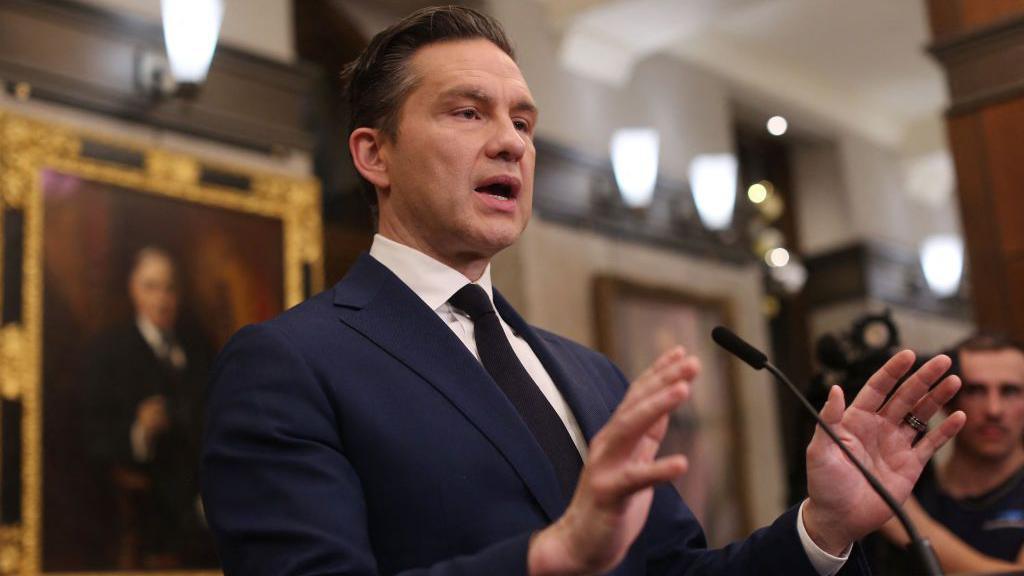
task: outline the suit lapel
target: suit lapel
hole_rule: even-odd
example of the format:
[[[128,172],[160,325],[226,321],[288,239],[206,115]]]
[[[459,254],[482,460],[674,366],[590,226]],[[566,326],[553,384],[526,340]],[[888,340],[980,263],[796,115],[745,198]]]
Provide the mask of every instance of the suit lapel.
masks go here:
[[[512,405],[480,364],[436,314],[398,278],[373,258],[363,254],[346,277],[335,289],[335,304],[341,307],[340,320],[360,333],[424,379],[454,405],[502,454],[522,479],[551,521],[559,517],[566,506],[552,465]]]
[[[592,376],[588,376],[582,366],[556,344],[545,341],[540,334],[522,319],[501,294],[495,291],[494,296],[496,307],[505,322],[524,338],[538,357],[559,390],[565,398],[588,442],[605,425],[612,411],[590,385]]]

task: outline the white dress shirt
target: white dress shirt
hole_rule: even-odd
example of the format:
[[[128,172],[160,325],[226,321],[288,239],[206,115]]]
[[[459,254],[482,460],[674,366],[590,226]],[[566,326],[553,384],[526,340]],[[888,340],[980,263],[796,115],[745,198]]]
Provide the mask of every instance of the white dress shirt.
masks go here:
[[[143,316],[137,316],[136,325],[145,342],[149,345],[158,359],[169,363],[177,370],[183,369],[187,364],[187,357],[182,347],[178,344],[168,340],[164,334],[153,323]],[[149,444],[137,419],[129,429],[129,435],[133,458],[138,462],[148,462],[152,457]]]
[[[448,301],[457,291],[470,282],[464,275],[448,266],[412,248],[376,233],[369,254],[390,270],[437,314],[479,361],[479,356],[476,345],[472,320],[451,306]],[[516,355],[565,425],[584,462],[587,458],[587,446],[579,425],[565,400],[538,358],[525,340],[511,328],[499,314],[500,323]],[[821,576],[832,576],[842,568],[850,551],[845,550],[843,557],[835,557],[823,551],[810,539],[803,525],[803,505],[801,505],[798,520],[798,534],[812,564]],[[493,303],[490,264],[477,282]]]

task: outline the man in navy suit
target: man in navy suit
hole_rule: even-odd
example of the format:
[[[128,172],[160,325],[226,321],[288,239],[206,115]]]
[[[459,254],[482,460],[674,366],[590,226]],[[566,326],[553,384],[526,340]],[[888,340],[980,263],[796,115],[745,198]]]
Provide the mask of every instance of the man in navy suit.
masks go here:
[[[886,521],[891,513],[834,445],[819,432],[808,447],[809,500],[744,540],[719,550],[707,549],[699,524],[666,481],[686,471],[684,455],[656,456],[671,411],[685,401],[700,363],[679,347],[665,354],[631,385],[603,355],[526,324],[490,284],[490,258],[516,241],[531,215],[537,110],[501,26],[469,8],[448,7],[422,10],[376,36],[348,72],[353,123],[349,143],[355,167],[374,191],[380,228],[371,249],[339,284],[271,321],[241,330],[222,353],[213,374],[202,470],[204,503],[228,574],[260,575],[389,574],[479,575],[676,574],[830,574],[867,570],[851,544]],[[886,395],[911,367],[914,355],[903,351],[876,374],[848,408],[836,387],[821,414],[901,501],[906,496],[932,452],[958,431],[965,417],[957,412],[914,445],[915,430],[902,422],[909,413],[926,422],[960,385],[954,376],[929,389],[949,367],[949,359],[941,356],[926,363],[885,403]]]

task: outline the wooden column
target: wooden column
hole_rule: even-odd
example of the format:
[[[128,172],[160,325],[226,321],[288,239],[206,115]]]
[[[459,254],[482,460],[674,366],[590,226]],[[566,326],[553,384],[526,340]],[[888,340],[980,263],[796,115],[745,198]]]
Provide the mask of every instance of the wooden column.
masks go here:
[[[928,5],[933,37],[931,51],[945,69],[952,103],[947,114],[948,131],[957,173],[959,197],[966,248],[969,260],[975,318],[980,328],[1005,332],[1024,340],[1024,0],[929,0]]]

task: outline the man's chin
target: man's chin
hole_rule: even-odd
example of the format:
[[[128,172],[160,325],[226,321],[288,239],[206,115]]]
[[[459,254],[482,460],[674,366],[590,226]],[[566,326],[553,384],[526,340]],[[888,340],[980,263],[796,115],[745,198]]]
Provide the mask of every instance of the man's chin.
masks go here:
[[[974,444],[969,450],[980,460],[997,463],[1006,459],[1012,454],[1014,447],[1002,444],[978,442]]]
[[[158,329],[164,332],[171,332],[174,328],[174,323],[173,319],[171,320],[163,320],[153,321],[153,325]]]
[[[478,243],[481,251],[489,254],[492,256],[509,247],[516,243],[520,238],[525,227],[525,225],[521,227],[499,227],[487,230],[478,236]]]

